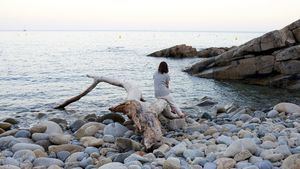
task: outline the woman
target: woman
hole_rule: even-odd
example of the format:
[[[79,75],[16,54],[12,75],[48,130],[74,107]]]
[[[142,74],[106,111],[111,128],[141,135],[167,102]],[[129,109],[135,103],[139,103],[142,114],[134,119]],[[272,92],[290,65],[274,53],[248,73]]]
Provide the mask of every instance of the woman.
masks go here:
[[[158,69],[153,76],[154,82],[155,97],[159,99],[165,99],[169,104],[172,110],[180,117],[184,117],[185,115],[177,105],[174,101],[173,97],[170,95],[169,84],[170,78],[168,74],[168,66],[166,62],[161,62],[158,68]]]

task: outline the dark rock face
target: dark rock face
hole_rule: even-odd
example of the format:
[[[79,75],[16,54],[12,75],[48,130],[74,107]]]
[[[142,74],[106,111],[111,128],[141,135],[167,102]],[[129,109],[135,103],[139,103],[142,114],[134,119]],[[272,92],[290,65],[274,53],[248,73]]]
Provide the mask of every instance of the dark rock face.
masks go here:
[[[207,58],[219,55],[231,49],[235,48],[234,46],[229,48],[225,47],[212,47],[208,48],[198,51],[197,56],[198,57],[203,58]]]
[[[205,59],[193,65],[185,71],[195,76],[206,78],[212,78],[222,80],[238,80],[246,83],[292,89],[300,89],[300,19],[280,30],[276,30],[265,34],[242,45],[231,49],[217,56]]]
[[[164,49],[150,54],[147,56],[160,57],[167,57],[178,58],[195,57],[197,56],[197,50],[194,48],[190,46],[188,46],[184,44],[180,45],[177,45],[170,48]]]

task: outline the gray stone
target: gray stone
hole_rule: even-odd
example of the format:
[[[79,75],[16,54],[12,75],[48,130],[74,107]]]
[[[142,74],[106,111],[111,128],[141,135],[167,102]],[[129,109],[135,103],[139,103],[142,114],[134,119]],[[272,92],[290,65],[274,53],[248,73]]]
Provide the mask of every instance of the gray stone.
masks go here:
[[[43,121],[42,124],[47,126],[47,128],[45,132],[45,133],[50,134],[63,134],[63,131],[61,127],[56,123],[52,121]]]
[[[127,168],[124,164],[117,162],[113,162],[106,164],[98,168],[99,169],[127,169]]]
[[[205,164],[203,169],[217,169],[217,165],[214,163],[208,162],[210,163],[207,163]]]
[[[45,133],[33,133],[32,136],[32,140],[37,141],[44,140],[48,140],[49,139],[49,135]]]
[[[58,159],[64,162],[71,154],[70,152],[66,151],[59,151],[61,152],[57,152],[56,155]]]
[[[95,147],[86,147],[84,151],[86,153],[90,155],[90,154],[95,153],[99,154],[99,149]]]
[[[257,148],[256,144],[254,142],[252,139],[244,138],[246,139],[240,139],[235,141],[231,144],[230,145],[226,150],[224,153],[224,156],[227,157],[232,157],[234,156],[242,150],[244,149],[249,150],[250,153],[253,154],[256,152]]]
[[[52,158],[42,157],[35,159],[33,163],[33,164],[35,167],[38,166],[44,166],[48,167],[52,165],[57,165],[61,167],[65,166],[64,165],[64,163],[60,160]]]
[[[85,124],[86,123],[82,120],[77,120],[71,124],[70,127],[70,128],[72,132],[76,132],[79,128]]]
[[[181,165],[180,164],[180,160],[177,158],[173,157],[169,157],[163,164],[163,169],[180,169]]]
[[[15,159],[10,157],[8,157],[2,160],[1,158],[0,163],[0,164],[4,165],[8,165],[19,166],[20,163],[18,163],[20,162]]]
[[[12,148],[12,151],[15,152],[21,150],[33,150],[31,151],[38,149],[43,150],[41,151],[45,151],[44,148],[39,145],[35,144],[25,143],[19,143],[15,144]]]
[[[93,163],[93,159],[90,157],[86,158],[85,158],[80,161],[80,166],[84,168],[88,166],[88,165],[92,165]]]
[[[30,150],[20,150],[16,152],[15,153],[13,156],[13,158],[18,160],[19,162],[23,163],[25,161],[32,162],[36,157],[34,152]]]
[[[23,138],[30,138],[31,134],[28,130],[19,130],[15,135],[16,138],[22,137]]]
[[[1,155],[4,157],[12,157],[13,156],[13,152],[12,152],[8,150],[5,150],[1,152]]]
[[[20,141],[18,141],[15,137],[11,136],[6,136],[4,137],[0,137],[0,150],[4,150],[10,148],[17,143],[20,143]]]
[[[103,130],[104,135],[111,135],[115,137],[120,137],[124,136],[124,132],[125,133],[129,130],[126,127],[118,123],[112,123],[104,127],[104,132]]]
[[[272,118],[276,117],[277,115],[278,117],[279,112],[275,110],[272,110],[267,113],[267,117]]]
[[[232,138],[227,136],[222,135],[220,136],[216,139],[216,140],[218,144],[223,144],[230,145],[232,142],[233,144],[233,142]]]
[[[270,161],[266,160],[256,163],[256,166],[260,169],[272,169],[273,167],[272,163]]]
[[[131,155],[127,157],[124,161],[125,164],[132,161],[140,161],[141,163],[152,162],[153,159],[144,158],[146,157],[144,155],[143,157],[137,154],[131,154]]]
[[[115,139],[114,136],[110,135],[104,135],[103,138],[104,143],[105,142],[114,143]]]
[[[197,149],[188,149],[183,152],[183,156],[188,160],[194,160],[196,156],[197,157],[202,157],[204,156],[204,152],[200,151]]]

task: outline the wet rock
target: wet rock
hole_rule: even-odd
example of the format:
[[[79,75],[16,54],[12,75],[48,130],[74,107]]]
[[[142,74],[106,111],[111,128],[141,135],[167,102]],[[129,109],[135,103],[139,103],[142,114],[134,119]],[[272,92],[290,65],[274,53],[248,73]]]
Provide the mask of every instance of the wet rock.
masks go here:
[[[49,146],[49,152],[54,152],[56,153],[62,151],[67,151],[71,153],[80,152],[84,150],[85,149],[81,146],[70,144],[64,144],[60,145],[55,145]]]
[[[164,49],[150,54],[147,56],[160,57],[167,57],[178,58],[193,57],[197,56],[197,51],[196,49],[191,47],[184,44],[180,45],[177,45],[170,48]]]
[[[105,126],[106,125],[96,122],[89,122],[85,124],[78,129],[74,134],[76,138],[80,139],[81,137],[88,136],[92,136],[96,134],[98,130],[102,130]]]
[[[12,124],[5,122],[0,122],[0,128],[4,130],[9,130],[11,128]]]
[[[83,120],[77,120],[71,124],[70,127],[70,128],[72,132],[76,132],[79,128],[83,126],[85,123]]]
[[[14,137],[12,136],[6,136],[4,137],[0,137],[0,150],[4,150],[10,148],[17,143],[21,142],[19,141]]]
[[[6,122],[12,124],[12,125],[20,123],[19,122],[17,119],[13,118],[8,118],[6,119],[2,122]]]
[[[111,135],[115,137],[121,137],[125,135],[123,134],[129,130],[124,126],[118,123],[112,123],[110,124],[106,126],[105,125],[104,132],[103,130],[104,135]]]
[[[124,164],[117,162],[112,162],[107,164],[106,164],[98,168],[99,169],[114,169],[112,168],[119,169],[127,169],[127,168]]]
[[[163,164],[163,169],[180,169],[181,165],[180,164],[180,160],[177,158],[173,157],[169,157]]]
[[[49,139],[51,143],[59,145],[62,144],[66,144],[70,142],[71,140],[71,135],[58,134],[54,133],[56,134],[51,134],[49,135]]]
[[[300,168],[300,154],[293,154],[295,155],[291,155],[284,160],[281,167],[283,168],[281,169],[296,169]]]
[[[15,152],[19,151],[20,150],[33,150],[31,151],[38,149],[43,150],[41,151],[45,151],[44,148],[39,145],[35,144],[25,143],[18,143],[13,146],[12,147],[12,151]]]
[[[48,167],[52,165],[57,165],[61,167],[65,166],[64,165],[64,163],[60,160],[52,158],[40,157],[42,158],[38,158],[34,160],[33,165],[33,166],[37,167],[35,166],[44,166]]]
[[[82,144],[86,147],[90,147],[90,146],[94,147],[98,147],[102,145],[104,142],[102,139],[94,138],[96,137],[87,136],[86,137],[82,137],[80,140],[81,144]]]

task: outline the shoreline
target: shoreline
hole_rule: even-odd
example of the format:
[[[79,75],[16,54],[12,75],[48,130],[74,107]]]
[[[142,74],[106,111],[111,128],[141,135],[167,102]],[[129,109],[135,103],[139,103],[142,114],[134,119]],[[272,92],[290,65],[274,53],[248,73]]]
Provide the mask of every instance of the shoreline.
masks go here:
[[[217,108],[217,112],[204,114],[201,118],[189,117],[184,120],[180,119],[170,120],[165,124],[164,135],[161,145],[157,145],[152,151],[145,151],[142,144],[142,137],[134,131],[135,127],[129,123],[120,115],[101,117],[92,114],[88,115],[69,124],[65,119],[58,118],[36,124],[27,129],[14,129],[17,125],[17,119],[10,118],[5,122],[1,122],[0,127],[8,130],[0,135],[0,165],[17,166],[21,168],[31,168],[41,166],[38,168],[97,168],[101,169],[118,167],[123,168],[162,168],[166,169],[177,168],[191,168],[195,169],[223,167],[232,168],[246,168],[283,167],[287,165],[295,165],[291,159],[296,157],[300,152],[300,125],[299,114],[294,112],[279,112],[275,110],[270,110],[265,112],[242,107],[238,107],[232,104]],[[207,106],[212,104],[209,99],[202,101],[201,106]]]

